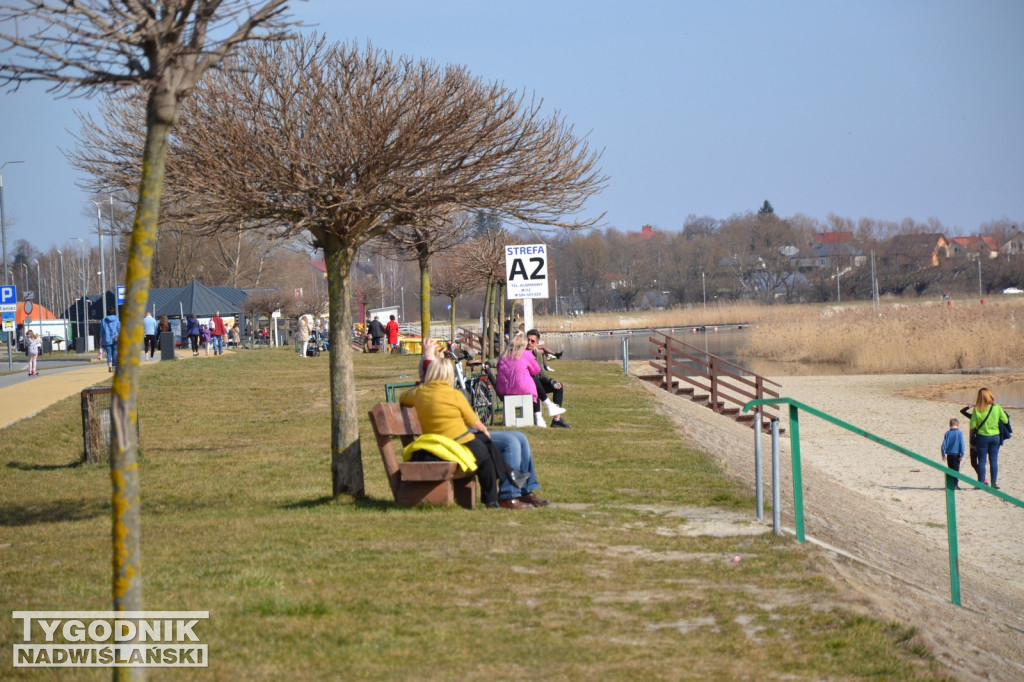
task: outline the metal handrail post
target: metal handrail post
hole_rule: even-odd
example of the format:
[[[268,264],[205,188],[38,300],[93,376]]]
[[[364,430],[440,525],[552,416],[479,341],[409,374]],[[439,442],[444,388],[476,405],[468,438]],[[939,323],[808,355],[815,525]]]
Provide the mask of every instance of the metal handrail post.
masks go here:
[[[754,426],[755,446],[754,452],[755,460],[755,480],[756,502],[756,517],[759,521],[763,521],[763,478],[761,431],[761,410],[759,406],[755,412],[755,422]]]
[[[629,337],[623,337],[622,342],[623,366],[623,370],[624,374],[629,375]]]
[[[954,605],[961,606],[959,566],[955,494],[957,479],[947,473],[945,477],[945,488],[950,575],[951,600]]]
[[[796,405],[790,404],[789,409],[791,441],[792,468],[795,524],[796,536],[797,540],[802,543],[806,541],[805,537],[803,508],[802,477],[799,436],[799,411]]]
[[[773,417],[771,421],[772,455],[772,495],[773,517],[773,530],[776,535],[782,535],[781,520],[781,504],[780,500],[781,496],[780,473],[779,440],[779,418]]]

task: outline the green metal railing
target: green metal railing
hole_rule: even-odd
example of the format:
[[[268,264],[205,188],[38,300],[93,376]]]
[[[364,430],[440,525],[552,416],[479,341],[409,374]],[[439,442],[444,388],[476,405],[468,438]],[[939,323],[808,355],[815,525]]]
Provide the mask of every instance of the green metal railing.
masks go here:
[[[955,488],[957,480],[989,493],[1024,510],[1024,502],[977,480],[912,451],[826,413],[789,398],[780,398],[752,400],[743,407],[745,412],[762,405],[789,405],[795,528],[797,541],[806,542],[804,524],[802,478],[799,432],[799,411],[801,410],[875,442],[945,474],[945,491],[951,591],[951,600],[954,605],[961,606],[956,513]]]

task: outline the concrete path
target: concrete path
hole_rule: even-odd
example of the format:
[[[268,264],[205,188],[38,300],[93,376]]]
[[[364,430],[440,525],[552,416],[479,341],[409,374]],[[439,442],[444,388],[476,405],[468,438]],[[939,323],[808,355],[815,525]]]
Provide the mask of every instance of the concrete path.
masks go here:
[[[105,362],[96,359],[96,355],[82,356],[53,353],[38,362],[38,377],[27,376],[27,360],[24,354],[17,354],[13,362],[14,373],[0,375],[0,429],[38,413],[47,407],[67,397],[77,395],[85,388],[105,383],[114,376],[108,370]],[[159,362],[159,356],[152,361],[141,361],[142,367],[152,366]],[[0,371],[7,371],[6,356],[0,359]],[[177,357],[185,357],[179,352]]]

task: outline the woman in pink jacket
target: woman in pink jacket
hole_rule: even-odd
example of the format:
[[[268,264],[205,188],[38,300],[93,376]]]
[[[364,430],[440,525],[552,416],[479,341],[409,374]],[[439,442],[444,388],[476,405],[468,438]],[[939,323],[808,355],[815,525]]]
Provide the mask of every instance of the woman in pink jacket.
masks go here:
[[[535,416],[535,424],[542,427],[547,425],[541,411],[535,376],[540,374],[541,370],[532,352],[525,352],[527,344],[525,333],[519,332],[511,340],[500,357],[497,365],[496,388],[500,396],[519,395],[528,395],[532,397]],[[548,404],[549,410],[553,407],[562,411],[552,404]]]

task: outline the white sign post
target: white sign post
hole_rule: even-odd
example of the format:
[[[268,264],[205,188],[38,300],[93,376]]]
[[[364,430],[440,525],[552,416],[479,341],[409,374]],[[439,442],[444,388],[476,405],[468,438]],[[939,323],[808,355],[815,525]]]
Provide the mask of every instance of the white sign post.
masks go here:
[[[526,330],[533,329],[533,310],[532,301],[537,298],[544,299],[548,298],[547,258],[547,248],[545,244],[511,245],[505,247],[506,263],[506,277],[507,299],[524,299],[524,322]]]

